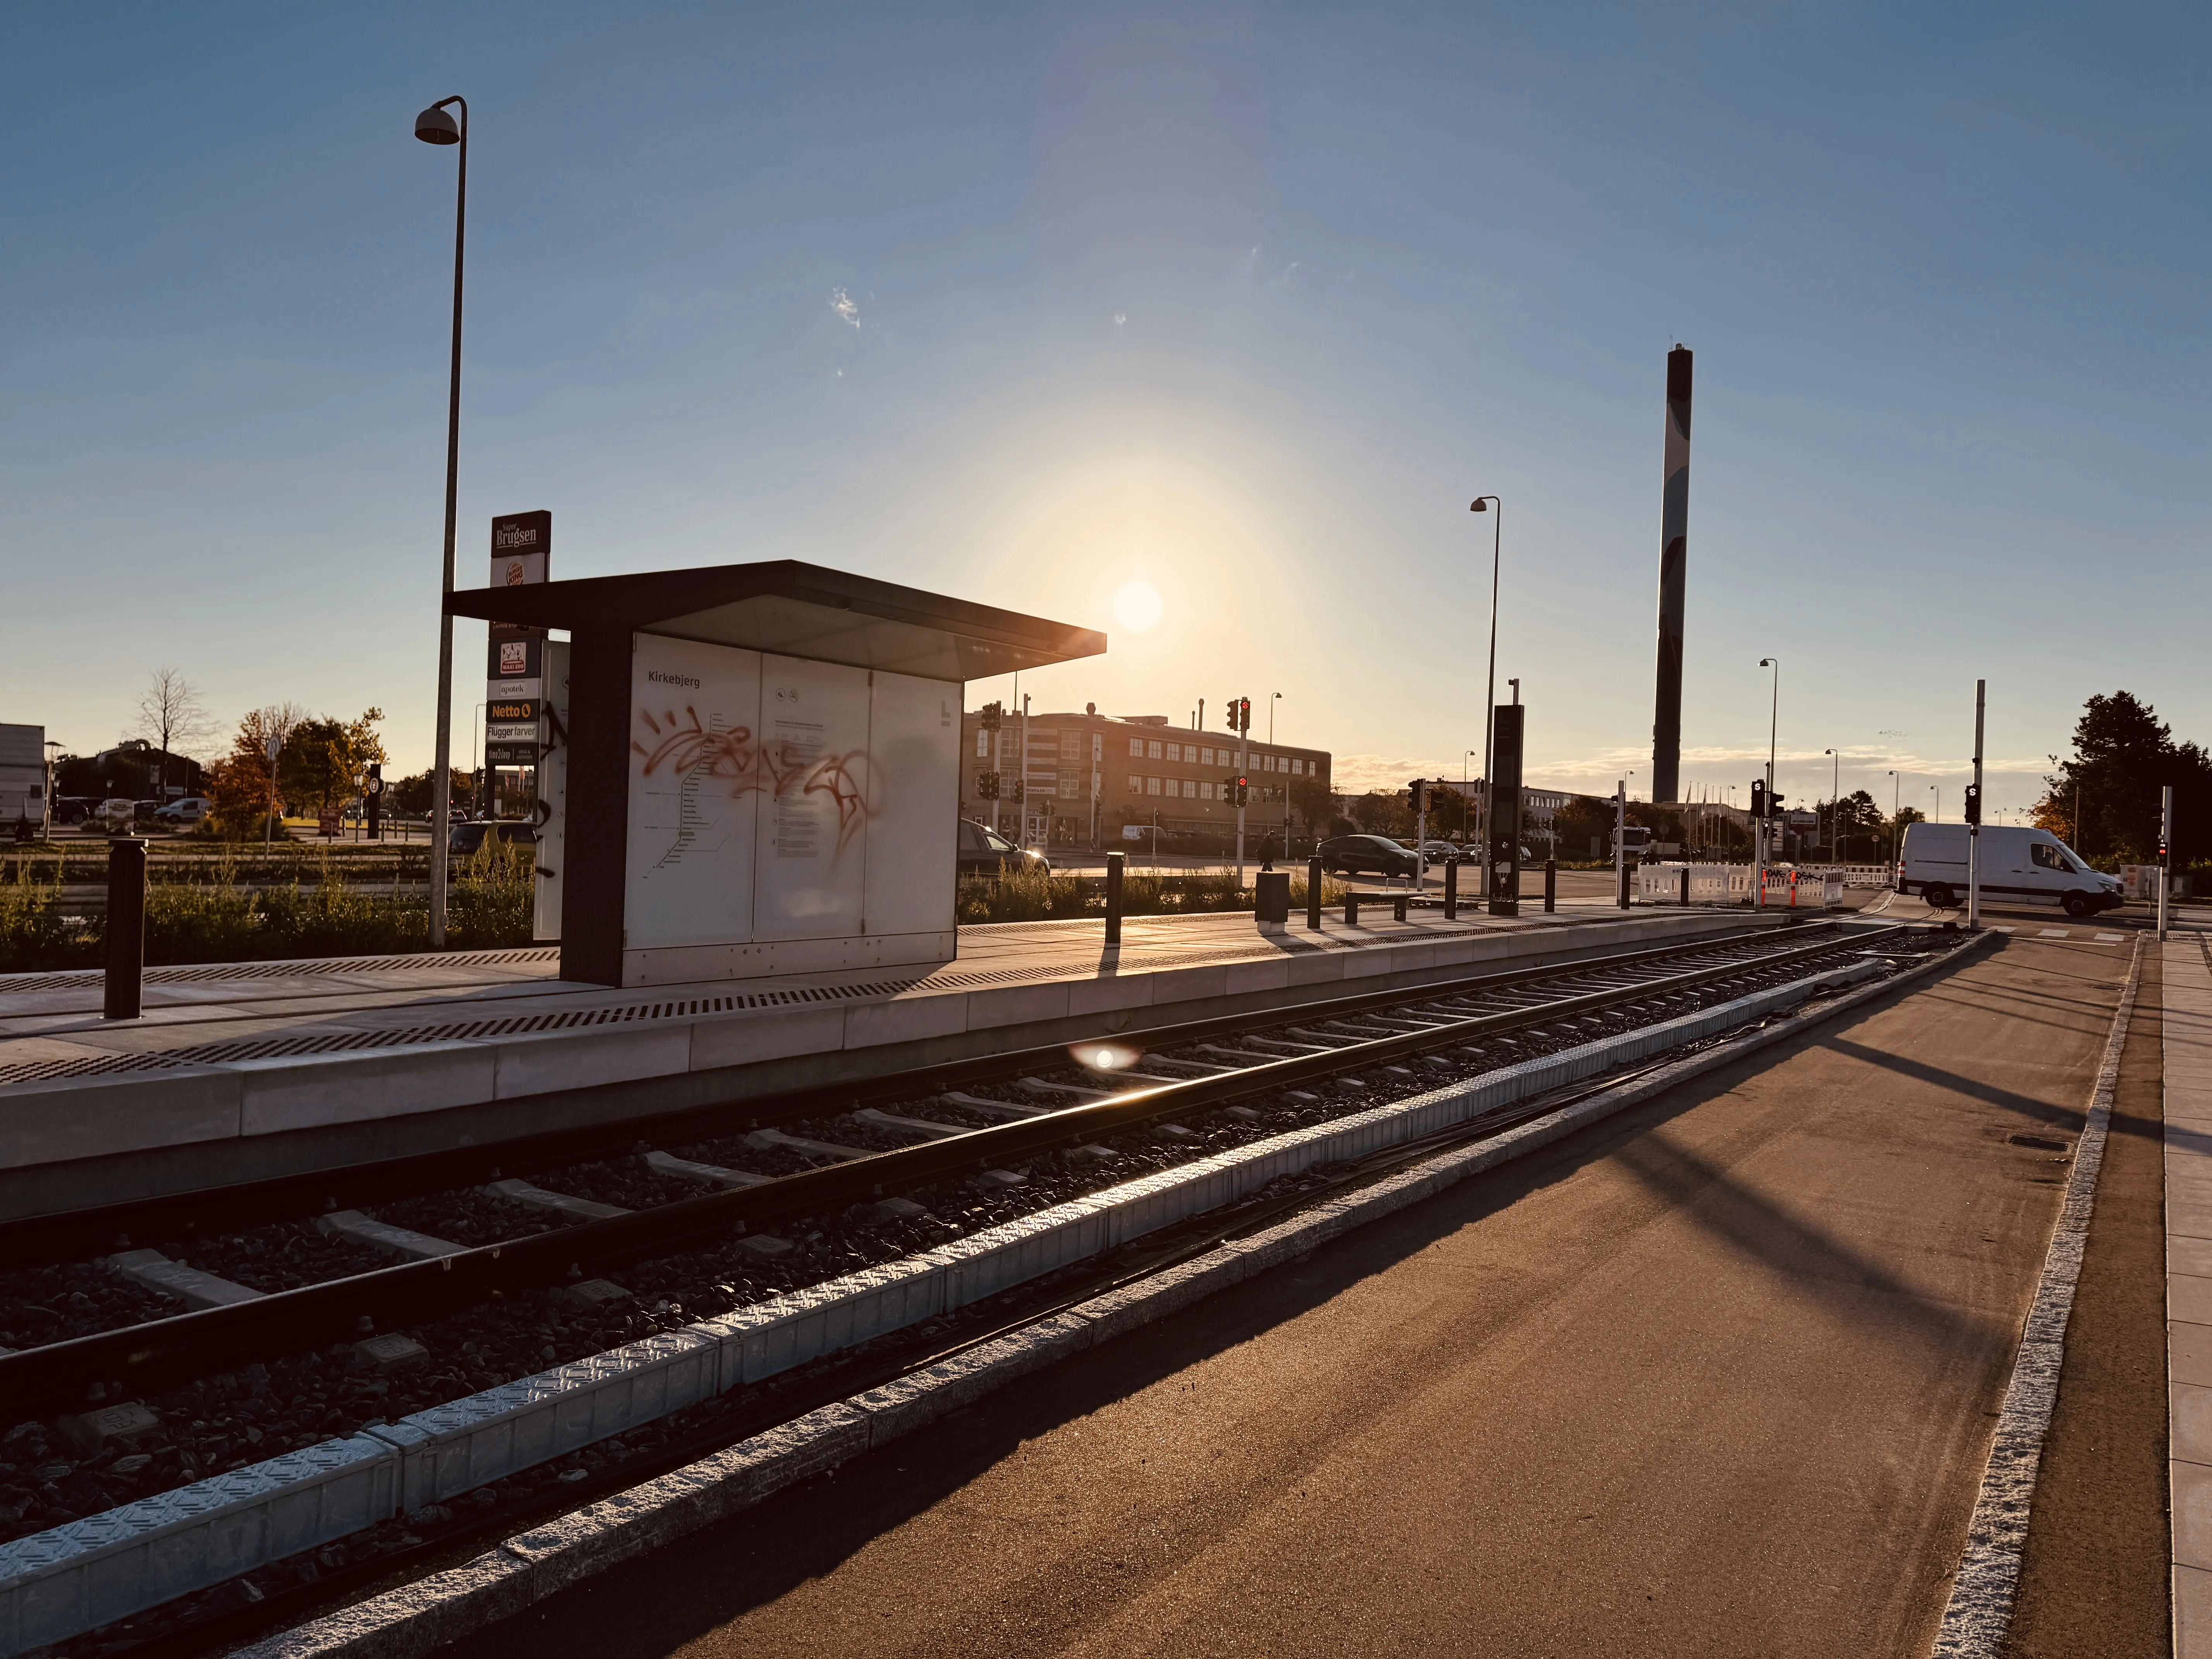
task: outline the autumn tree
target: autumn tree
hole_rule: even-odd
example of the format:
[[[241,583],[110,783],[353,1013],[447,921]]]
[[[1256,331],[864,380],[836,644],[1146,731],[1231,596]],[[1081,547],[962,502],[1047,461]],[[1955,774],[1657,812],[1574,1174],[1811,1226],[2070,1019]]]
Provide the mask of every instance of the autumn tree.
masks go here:
[[[219,832],[232,836],[263,834],[272,793],[267,743],[272,735],[289,745],[292,734],[306,720],[305,711],[287,702],[250,711],[241,719],[228,754],[210,773],[209,781],[212,817]]]
[[[383,719],[380,708],[372,707],[349,723],[328,716],[301,720],[290,732],[277,764],[279,793],[297,806],[311,803],[325,809],[359,794],[370,764],[387,758],[374,726]]]

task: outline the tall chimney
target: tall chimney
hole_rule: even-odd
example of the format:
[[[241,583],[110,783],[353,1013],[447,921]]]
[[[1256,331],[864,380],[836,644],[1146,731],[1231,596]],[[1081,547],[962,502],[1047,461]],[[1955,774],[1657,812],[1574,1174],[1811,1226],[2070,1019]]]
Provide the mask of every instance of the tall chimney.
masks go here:
[[[1679,344],[1668,354],[1663,465],[1662,550],[1658,596],[1658,631],[1652,784],[1653,803],[1671,803],[1679,799],[1681,737],[1681,702],[1692,366],[1692,352]]]

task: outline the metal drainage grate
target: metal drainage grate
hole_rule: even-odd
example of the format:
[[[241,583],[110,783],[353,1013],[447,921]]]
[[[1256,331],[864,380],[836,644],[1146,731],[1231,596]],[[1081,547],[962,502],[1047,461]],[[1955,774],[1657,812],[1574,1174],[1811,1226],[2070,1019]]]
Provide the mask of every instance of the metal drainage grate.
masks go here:
[[[896,994],[920,983],[918,978],[830,987],[797,988],[684,999],[666,999],[622,1006],[490,1018],[395,1030],[358,1030],[241,1039],[200,1044],[157,1054],[123,1054],[0,1066],[0,1085],[185,1067],[550,1032],[611,1024],[696,1018],[701,1015]]]

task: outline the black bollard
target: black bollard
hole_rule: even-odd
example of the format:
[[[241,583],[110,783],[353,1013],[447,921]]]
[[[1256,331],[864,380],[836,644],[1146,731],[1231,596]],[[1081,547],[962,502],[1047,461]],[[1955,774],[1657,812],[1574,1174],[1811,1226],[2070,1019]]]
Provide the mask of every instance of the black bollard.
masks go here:
[[[124,835],[111,842],[106,927],[106,964],[103,1018],[131,1019],[141,1017],[148,846],[134,836]]]
[[[1445,871],[1443,910],[1445,921],[1455,921],[1458,905],[1458,879],[1460,861],[1455,859],[1447,861]]]
[[[1121,939],[1121,931],[1125,854],[1115,850],[1107,854],[1105,944],[1109,946],[1118,946]]]
[[[1556,883],[1557,867],[1555,859],[1547,858],[1544,866],[1544,880],[1543,907],[1546,913],[1554,913],[1556,906]]]
[[[1310,930],[1319,932],[1322,927],[1322,896],[1324,883],[1324,875],[1322,859],[1316,855],[1308,860],[1308,924]]]
[[[1401,922],[1408,920],[1409,896],[1401,893],[1395,897],[1393,908],[1394,919]]]
[[[1688,908],[1691,903],[1691,872],[1686,864],[1680,873],[1680,903],[1683,908]]]
[[[1346,926],[1358,927],[1359,920],[1360,896],[1357,890],[1349,890],[1346,896]]]
[[[1620,868],[1619,875],[1617,901],[1618,908],[1625,910],[1632,908],[1632,866],[1624,860]]]

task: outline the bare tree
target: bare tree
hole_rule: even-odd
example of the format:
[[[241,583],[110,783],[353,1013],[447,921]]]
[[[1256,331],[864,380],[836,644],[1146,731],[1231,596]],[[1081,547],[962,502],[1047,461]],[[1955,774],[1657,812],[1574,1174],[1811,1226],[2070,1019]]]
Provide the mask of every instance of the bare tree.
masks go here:
[[[168,760],[177,745],[198,744],[213,736],[216,727],[195,687],[174,666],[162,665],[150,671],[147,688],[137,706],[137,724],[133,734],[155,744],[161,751],[161,794],[166,799]]]

